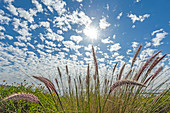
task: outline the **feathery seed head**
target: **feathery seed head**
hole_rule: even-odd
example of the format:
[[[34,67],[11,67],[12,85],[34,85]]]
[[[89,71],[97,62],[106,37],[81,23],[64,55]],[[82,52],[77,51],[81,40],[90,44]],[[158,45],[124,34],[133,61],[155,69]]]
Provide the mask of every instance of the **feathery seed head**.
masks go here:
[[[2,101],[16,100],[24,100],[28,101],[33,102],[36,104],[40,104],[41,105],[40,101],[39,101],[38,97],[32,94],[26,93],[20,92],[22,93],[16,93],[9,96],[3,99]]]
[[[112,86],[109,93],[111,93],[114,89],[123,85],[127,85],[125,84],[130,85],[135,85],[145,87],[145,85],[136,81],[128,80],[119,80],[115,82]]]

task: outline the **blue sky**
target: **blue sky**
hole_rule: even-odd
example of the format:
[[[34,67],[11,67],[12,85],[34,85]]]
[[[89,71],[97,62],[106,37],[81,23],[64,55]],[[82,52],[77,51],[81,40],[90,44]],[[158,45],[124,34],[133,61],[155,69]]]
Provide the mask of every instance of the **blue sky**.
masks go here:
[[[170,43],[170,8],[169,10],[170,0],[128,0],[124,1],[116,0],[21,0],[0,0],[0,81],[5,79],[9,83],[16,82],[20,82],[26,79],[31,81],[31,79],[25,75],[25,73],[29,75],[38,75],[53,78],[58,76],[56,67],[60,67],[65,74],[65,65],[68,65],[71,75],[76,76],[86,71],[87,65],[89,63],[91,67],[91,71],[93,72],[93,66],[91,50],[91,45],[94,45],[97,55],[99,66],[101,70],[101,77],[103,77],[108,69],[107,73],[108,77],[115,63],[118,62],[120,68],[126,61],[127,63],[124,74],[129,69],[132,58],[138,46],[142,44],[143,46],[141,54],[137,59],[136,65],[139,67],[143,62],[155,52],[162,49],[162,53],[160,56],[166,53],[168,54],[159,66],[164,66],[164,71],[170,68],[170,53],[168,49],[170,46],[169,41]],[[169,77],[170,76],[164,73],[163,78]],[[118,68],[116,72],[119,72]]]

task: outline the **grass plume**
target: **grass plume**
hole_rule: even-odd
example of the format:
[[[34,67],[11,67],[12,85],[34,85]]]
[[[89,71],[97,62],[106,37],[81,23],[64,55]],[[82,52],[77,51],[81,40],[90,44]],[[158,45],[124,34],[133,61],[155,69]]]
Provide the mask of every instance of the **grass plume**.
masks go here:
[[[42,105],[39,100],[38,97],[32,94],[26,93],[20,92],[22,93],[15,93],[3,99],[2,101],[16,100],[24,100],[32,102],[36,104],[38,104],[42,106]]]

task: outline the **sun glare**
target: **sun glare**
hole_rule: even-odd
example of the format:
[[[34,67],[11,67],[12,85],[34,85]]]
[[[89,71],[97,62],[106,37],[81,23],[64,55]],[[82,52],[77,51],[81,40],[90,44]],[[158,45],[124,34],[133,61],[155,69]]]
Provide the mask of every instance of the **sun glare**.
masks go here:
[[[97,39],[98,33],[97,29],[93,27],[86,27],[83,31],[83,32],[88,38],[93,39]]]

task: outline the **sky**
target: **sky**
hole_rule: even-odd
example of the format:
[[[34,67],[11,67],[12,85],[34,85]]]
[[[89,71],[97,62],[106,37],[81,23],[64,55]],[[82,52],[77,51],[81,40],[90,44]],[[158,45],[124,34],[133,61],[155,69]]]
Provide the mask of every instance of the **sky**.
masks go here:
[[[144,45],[135,64],[138,68],[142,65],[145,60],[161,49],[162,53],[158,56],[168,54],[159,65],[155,69],[155,70],[160,66],[164,67],[163,73],[158,81],[170,77],[169,73],[170,63],[170,52],[168,48],[170,47],[170,8],[169,10],[170,0],[21,0],[0,0],[0,81],[7,80],[7,83],[20,82],[26,79],[28,82],[32,82],[31,75],[43,76],[52,79],[58,77],[57,68],[58,66],[62,71],[64,77],[65,75],[65,66],[68,65],[69,71],[70,74],[73,78],[80,75],[82,76],[86,74],[87,64],[90,64],[91,74],[94,69],[91,50],[93,44],[95,49],[100,71],[100,77],[111,76],[111,71],[115,64],[118,63],[118,67],[115,71],[119,72],[119,68],[126,62],[127,64],[125,68],[124,75],[128,72],[133,56],[140,44]]]

